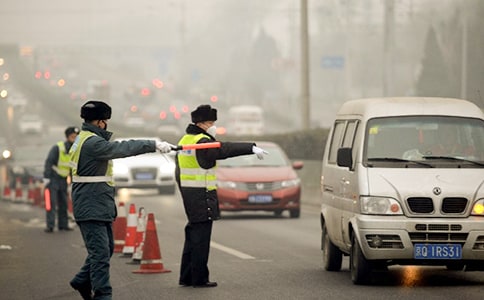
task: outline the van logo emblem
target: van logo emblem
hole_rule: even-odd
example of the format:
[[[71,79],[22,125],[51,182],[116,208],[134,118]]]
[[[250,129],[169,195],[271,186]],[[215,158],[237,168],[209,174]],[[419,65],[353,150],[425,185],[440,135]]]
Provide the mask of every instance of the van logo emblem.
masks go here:
[[[441,188],[437,187],[434,187],[433,189],[433,193],[436,195],[440,195],[442,191],[441,192]]]
[[[262,183],[257,183],[256,185],[256,189],[259,190],[263,190],[264,188],[264,184]]]

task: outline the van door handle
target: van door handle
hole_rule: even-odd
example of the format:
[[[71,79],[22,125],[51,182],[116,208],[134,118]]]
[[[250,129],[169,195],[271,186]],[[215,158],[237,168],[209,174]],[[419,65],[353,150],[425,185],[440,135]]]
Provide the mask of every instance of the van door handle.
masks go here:
[[[333,187],[332,186],[324,185],[323,184],[323,189],[324,191],[333,192]]]
[[[350,181],[344,178],[343,178],[340,180],[341,184],[345,185],[349,185],[350,183]]]

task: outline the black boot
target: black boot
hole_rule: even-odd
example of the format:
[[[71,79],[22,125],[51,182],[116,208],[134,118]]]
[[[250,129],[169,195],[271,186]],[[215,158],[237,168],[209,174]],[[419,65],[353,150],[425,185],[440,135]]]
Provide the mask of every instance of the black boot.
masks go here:
[[[72,281],[70,283],[71,287],[79,292],[81,296],[84,300],[91,300],[93,299],[92,292],[90,286],[84,285],[80,285]]]

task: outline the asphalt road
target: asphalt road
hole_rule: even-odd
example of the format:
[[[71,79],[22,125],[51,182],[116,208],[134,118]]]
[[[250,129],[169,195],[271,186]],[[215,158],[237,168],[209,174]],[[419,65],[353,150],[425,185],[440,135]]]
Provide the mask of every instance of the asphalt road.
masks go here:
[[[218,287],[210,289],[196,289],[178,286],[178,279],[185,221],[184,211],[179,196],[159,195],[150,191],[129,191],[123,190],[117,200],[125,202],[127,207],[132,203],[155,215],[157,232],[164,267],[173,272],[161,274],[133,274],[140,266],[127,264],[132,259],[120,257],[115,253],[111,261],[111,281],[114,291],[113,299],[123,300],[136,299],[342,299],[482,299],[482,287],[484,283],[484,274],[480,272],[462,273],[434,267],[391,267],[389,272],[377,275],[371,286],[356,286],[351,283],[348,267],[348,257],[344,259],[342,272],[324,272],[321,261],[319,215],[319,208],[314,205],[304,205],[300,219],[290,219],[286,211],[281,218],[268,213],[226,213],[214,226],[209,266],[211,274],[210,279],[219,283]],[[86,255],[78,227],[71,232],[44,233],[44,213],[41,208],[22,203],[14,203],[2,200],[0,204],[0,299],[16,300],[39,299],[80,299],[77,293],[71,289],[68,283],[81,266]]]

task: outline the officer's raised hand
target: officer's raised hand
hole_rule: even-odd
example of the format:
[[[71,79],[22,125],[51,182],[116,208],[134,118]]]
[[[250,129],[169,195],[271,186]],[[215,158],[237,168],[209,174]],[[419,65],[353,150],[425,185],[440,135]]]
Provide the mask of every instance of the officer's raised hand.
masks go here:
[[[162,141],[156,141],[156,149],[158,150],[162,153],[169,153],[172,149],[171,143],[170,145],[169,143]]]
[[[256,146],[253,146],[252,149],[253,153],[256,154],[257,158],[260,160],[264,159],[264,155],[267,155],[268,153],[267,151],[263,149]]]

